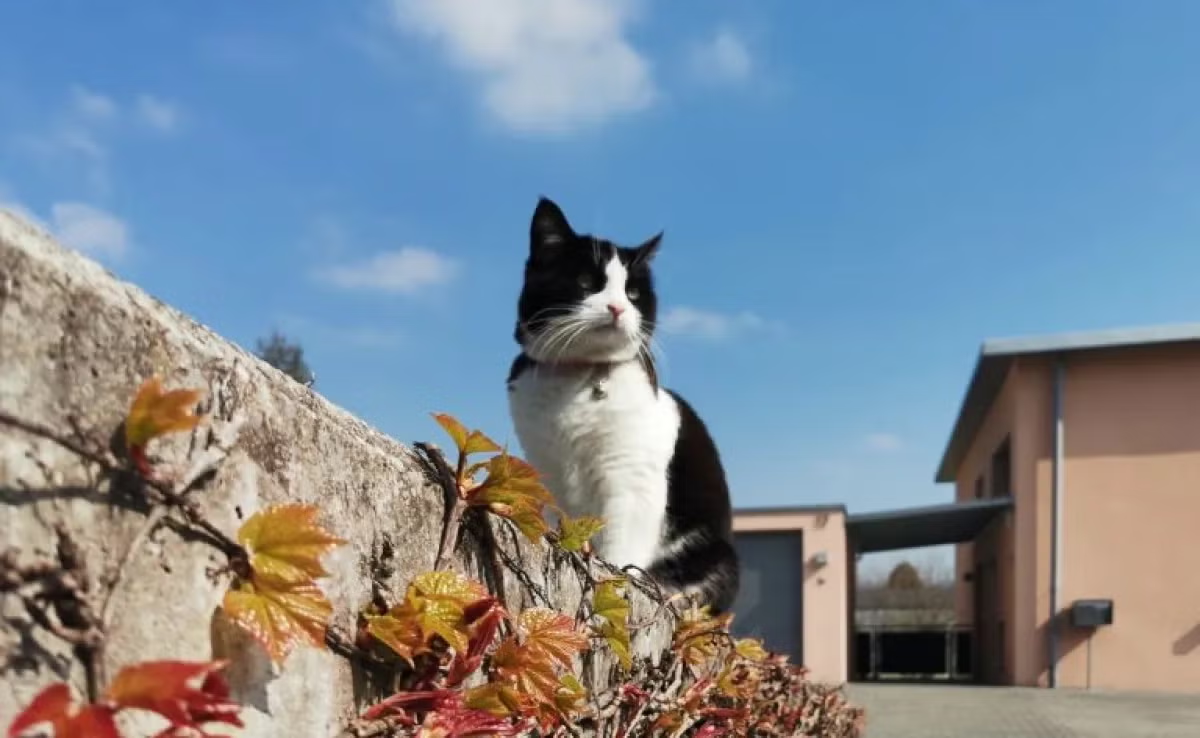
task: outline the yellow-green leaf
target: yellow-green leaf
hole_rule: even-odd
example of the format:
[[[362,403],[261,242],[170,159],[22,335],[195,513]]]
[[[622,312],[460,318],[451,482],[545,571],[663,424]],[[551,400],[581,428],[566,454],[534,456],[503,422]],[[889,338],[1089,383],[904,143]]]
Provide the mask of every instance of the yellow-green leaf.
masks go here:
[[[498,716],[506,716],[518,713],[522,710],[522,700],[516,690],[511,684],[504,682],[493,682],[466,690],[464,697],[464,704],[469,708],[483,710]]]
[[[565,551],[581,551],[594,535],[600,531],[606,524],[603,518],[592,516],[586,516],[573,519],[564,515],[560,516],[559,536],[559,546]]]
[[[346,541],[333,535],[318,525],[316,519],[319,511],[315,505],[287,504],[271,506],[252,515],[238,530],[238,540],[251,555],[250,564],[256,578],[269,577],[285,582],[311,582],[313,578],[328,575],[321,563],[320,556]]]
[[[629,603],[622,593],[626,579],[619,577],[614,577],[602,581],[597,585],[593,599],[593,612],[601,621],[597,631],[606,641],[618,658],[623,668],[630,669],[632,662],[631,641],[628,629]]]
[[[735,645],[735,649],[739,656],[745,659],[756,662],[765,660],[767,657],[767,653],[760,639],[746,638],[738,639]]]

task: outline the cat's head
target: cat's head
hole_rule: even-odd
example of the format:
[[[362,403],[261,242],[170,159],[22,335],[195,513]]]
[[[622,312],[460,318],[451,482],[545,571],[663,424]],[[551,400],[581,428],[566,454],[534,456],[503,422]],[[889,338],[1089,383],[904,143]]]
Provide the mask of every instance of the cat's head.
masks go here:
[[[539,362],[611,362],[631,360],[647,350],[657,317],[657,302],[650,266],[661,241],[661,232],[636,247],[623,247],[601,238],[576,233],[559,207],[547,198],[540,199],[533,215],[530,230],[530,251],[525,267],[524,284],[519,298],[516,337],[527,355]]]

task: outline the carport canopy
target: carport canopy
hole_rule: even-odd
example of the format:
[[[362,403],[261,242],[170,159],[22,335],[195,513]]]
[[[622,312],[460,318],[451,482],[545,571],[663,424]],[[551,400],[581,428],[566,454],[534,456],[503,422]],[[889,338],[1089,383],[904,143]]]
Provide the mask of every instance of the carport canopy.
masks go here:
[[[972,541],[990,521],[1013,505],[1010,497],[966,501],[940,505],[849,515],[846,519],[847,535],[856,552],[867,553],[968,542]]]

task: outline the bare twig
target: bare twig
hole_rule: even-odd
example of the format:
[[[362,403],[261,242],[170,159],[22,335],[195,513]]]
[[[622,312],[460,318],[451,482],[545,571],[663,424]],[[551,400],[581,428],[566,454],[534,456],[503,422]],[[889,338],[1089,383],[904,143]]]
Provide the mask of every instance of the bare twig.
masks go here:
[[[455,471],[451,469],[442,452],[430,444],[418,441],[413,447],[418,451],[418,458],[426,468],[427,474],[441,487],[447,508],[442,535],[435,563],[435,569],[439,570],[443,568],[449,557],[453,555],[457,542],[462,517],[467,505],[458,493],[458,483]]]
[[[0,410],[0,424],[16,428],[30,434],[53,442],[79,456],[98,465],[111,474],[126,475],[139,481],[147,488],[155,492],[160,501],[180,510],[188,524],[202,530],[209,542],[231,558],[246,558],[246,552],[239,544],[202,516],[197,508],[186,500],[187,494],[211,480],[212,472],[196,474],[178,491],[163,481],[155,479],[147,479],[114,461],[109,455],[91,449],[45,426],[16,417]]]
[[[375,738],[380,736],[395,735],[394,731],[405,725],[405,719],[400,717],[390,717],[373,720],[356,720],[340,732],[336,738]]]

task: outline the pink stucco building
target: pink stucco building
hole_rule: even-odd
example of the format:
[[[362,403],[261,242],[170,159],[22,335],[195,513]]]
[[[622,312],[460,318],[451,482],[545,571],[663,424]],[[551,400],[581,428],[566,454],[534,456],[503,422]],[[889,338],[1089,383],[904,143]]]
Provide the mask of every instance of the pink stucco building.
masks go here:
[[[953,483],[955,502],[937,507],[847,516],[841,508],[741,511],[735,516],[740,548],[746,550],[751,579],[770,579],[772,600],[789,602],[802,622],[799,653],[819,679],[846,680],[855,657],[852,619],[855,554],[956,542],[958,622],[970,625],[973,677],[985,683],[1056,687],[1200,691],[1200,397],[1200,324],[992,341],[984,343],[936,475],[937,482]],[[751,592],[734,606],[753,612]],[[752,615],[742,627],[779,630],[780,625],[757,626]],[[801,597],[785,594],[784,586],[798,587]],[[773,531],[775,544],[760,536]]]

